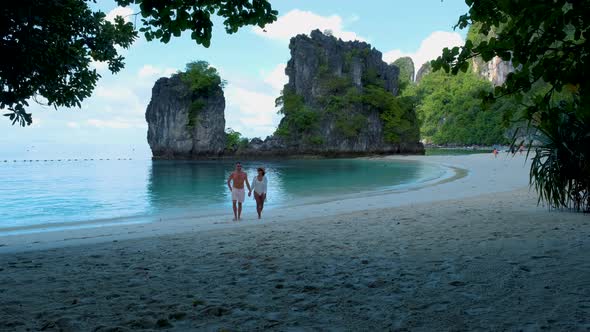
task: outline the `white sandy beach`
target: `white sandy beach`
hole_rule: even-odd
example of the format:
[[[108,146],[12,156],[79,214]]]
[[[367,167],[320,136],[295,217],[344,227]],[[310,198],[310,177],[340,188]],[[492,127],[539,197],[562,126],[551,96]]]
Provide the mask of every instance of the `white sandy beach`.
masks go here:
[[[550,211],[536,204],[536,196],[528,191],[528,167],[523,156],[508,157],[504,154],[495,159],[490,155],[414,157],[394,157],[423,160],[466,169],[455,178],[408,191],[373,193],[268,212],[261,223],[255,219],[254,203],[245,206],[252,215],[239,224],[226,222],[232,216],[215,216],[197,220],[184,218],[146,223],[16,235],[0,237],[0,331],[46,331],[211,330],[391,330],[436,331],[459,330],[590,331],[590,216],[562,211]]]

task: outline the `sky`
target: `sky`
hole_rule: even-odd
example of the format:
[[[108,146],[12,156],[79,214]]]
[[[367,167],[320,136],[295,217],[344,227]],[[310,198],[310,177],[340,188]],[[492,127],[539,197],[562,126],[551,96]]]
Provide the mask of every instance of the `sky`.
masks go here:
[[[33,113],[33,125],[28,127],[12,126],[8,120],[0,118],[0,159],[27,157],[41,154],[59,157],[79,153],[90,156],[100,150],[101,156],[121,157],[131,152],[149,156],[145,111],[151,97],[151,89],[158,78],[168,76],[184,68],[187,62],[204,60],[219,70],[221,77],[228,82],[224,90],[226,101],[225,117],[227,126],[250,138],[271,136],[281,118],[273,104],[287,80],[283,70],[290,56],[288,46],[290,37],[303,33],[308,34],[312,29],[331,30],[334,36],[347,40],[363,40],[383,53],[383,60],[389,63],[402,56],[412,56],[417,71],[421,64],[438,56],[443,48],[462,45],[467,30],[452,30],[459,16],[467,12],[467,5],[461,0],[369,0],[365,1],[347,0],[270,0],[271,4],[279,13],[278,20],[263,30],[257,27],[246,26],[234,34],[226,34],[220,19],[215,19],[211,46],[206,48],[195,43],[188,32],[164,45],[158,41],[147,42],[142,34],[130,48],[121,50],[125,60],[125,68],[115,75],[111,74],[103,63],[92,63],[101,76],[93,95],[84,101],[81,108],[54,108],[31,103],[29,111]],[[133,22],[134,8],[118,8],[114,1],[105,0],[91,6],[106,13],[109,20],[120,14]]]

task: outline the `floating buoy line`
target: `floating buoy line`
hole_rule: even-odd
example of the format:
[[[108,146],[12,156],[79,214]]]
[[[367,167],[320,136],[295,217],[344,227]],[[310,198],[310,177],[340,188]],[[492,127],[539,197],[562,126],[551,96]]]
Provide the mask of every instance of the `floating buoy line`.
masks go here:
[[[75,158],[71,159],[34,159],[36,160],[30,159],[18,159],[20,160],[15,159],[11,160],[7,159],[3,160],[4,163],[14,162],[12,163],[27,162],[31,163],[40,162],[66,162],[89,161],[116,161],[114,160],[121,161],[125,161],[132,160],[132,158],[97,158],[99,159],[91,158],[86,158],[82,159]]]

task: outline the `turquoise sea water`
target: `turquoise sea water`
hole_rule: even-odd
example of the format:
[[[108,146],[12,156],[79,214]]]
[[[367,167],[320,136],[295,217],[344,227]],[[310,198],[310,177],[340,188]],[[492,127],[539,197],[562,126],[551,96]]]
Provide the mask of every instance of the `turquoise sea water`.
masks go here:
[[[142,160],[15,161],[0,162],[0,192],[4,201],[0,208],[0,231],[29,226],[62,223],[72,223],[102,220],[113,222],[123,221],[127,218],[176,214],[195,216],[230,211],[230,193],[225,182],[234,167],[234,161],[154,161]],[[438,178],[445,173],[446,169],[430,164],[406,161],[351,159],[324,159],[315,160],[249,161],[242,163],[251,180],[256,173],[256,168],[261,165],[266,167],[269,182],[267,208],[272,209],[282,206],[317,201],[340,195],[351,195],[362,192],[398,188]],[[253,201],[245,204],[254,206]]]

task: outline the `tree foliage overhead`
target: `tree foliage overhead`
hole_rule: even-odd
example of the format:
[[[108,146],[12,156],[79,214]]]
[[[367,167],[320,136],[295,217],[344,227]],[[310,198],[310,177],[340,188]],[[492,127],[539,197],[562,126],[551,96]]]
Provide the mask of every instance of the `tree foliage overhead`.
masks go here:
[[[91,95],[100,76],[90,64],[94,61],[106,62],[110,71],[116,74],[124,67],[124,59],[119,53],[116,47],[129,48],[138,35],[132,22],[127,22],[121,17],[115,18],[114,23],[107,21],[104,12],[91,10],[87,0],[23,0],[5,2],[0,13],[0,53],[4,56],[0,66],[0,108],[7,110],[6,116],[13,122],[23,126],[32,124],[32,115],[26,111],[31,99],[56,107],[80,107],[82,101]],[[166,43],[174,36],[179,37],[183,31],[192,31],[191,39],[208,48],[212,35],[212,16],[221,16],[227,33],[234,33],[244,25],[256,25],[262,27],[276,20],[278,12],[273,10],[267,0],[186,0],[164,1],[142,0],[116,0],[120,6],[138,5],[142,26],[139,30],[148,40],[157,39]]]
[[[30,1],[11,1],[3,3],[2,16],[0,22],[0,49],[3,59],[0,63],[0,108],[11,110],[7,115],[13,123],[19,122],[23,126],[32,122],[31,115],[24,110],[32,97],[42,97],[48,105],[71,107],[81,105],[81,101],[91,95],[99,76],[90,66],[91,60],[108,62],[109,71],[116,73],[124,66],[123,57],[119,55],[115,47],[128,48],[136,37],[132,24],[126,22],[119,16],[114,23],[106,21],[104,13],[91,11],[86,2],[78,0],[66,0],[60,1],[48,0]]]
[[[486,100],[493,100],[506,95],[512,95],[525,109],[523,117],[538,132],[534,138],[536,143],[531,170],[531,185],[538,189],[539,201],[545,201],[551,206],[590,210],[590,145],[588,132],[590,132],[590,82],[588,76],[590,72],[588,34],[590,27],[590,1],[568,0],[521,0],[517,1],[499,0],[466,0],[470,12],[460,17],[457,27],[463,28],[472,25],[477,27],[479,33],[487,36],[491,30],[495,34],[489,38],[474,40],[468,39],[463,47],[443,50],[442,56],[432,62],[434,69],[443,69],[454,74],[468,69],[470,58],[481,57],[486,62],[497,56],[506,61],[510,60],[517,69],[514,73],[509,74],[505,83],[487,96]],[[549,87],[537,92],[539,85]]]
[[[434,70],[443,69],[454,74],[460,71],[466,71],[469,65],[469,59],[480,56],[484,61],[489,61],[497,55],[505,61],[511,61],[518,70],[507,77],[506,83],[495,90],[495,97],[513,93],[525,94],[540,80],[551,84],[554,91],[560,91],[565,87],[575,92],[585,99],[589,98],[588,90],[590,67],[588,56],[590,52],[586,37],[590,24],[590,2],[574,0],[523,0],[515,1],[475,0],[465,0],[470,8],[468,13],[460,17],[456,27],[464,28],[470,25],[477,27],[474,32],[487,37],[492,30],[495,36],[478,40],[467,39],[464,47],[445,48],[441,57],[431,63]]]
[[[158,39],[166,44],[173,37],[179,37],[183,31],[192,31],[191,38],[205,47],[209,47],[212,34],[213,23],[211,19],[212,14],[224,18],[223,23],[227,33],[231,34],[237,32],[239,28],[248,25],[255,25],[262,27],[276,20],[278,12],[272,8],[268,0],[196,0],[157,1],[151,0],[116,0],[120,6],[139,5],[141,13],[143,27],[138,30],[144,33],[147,40]]]

